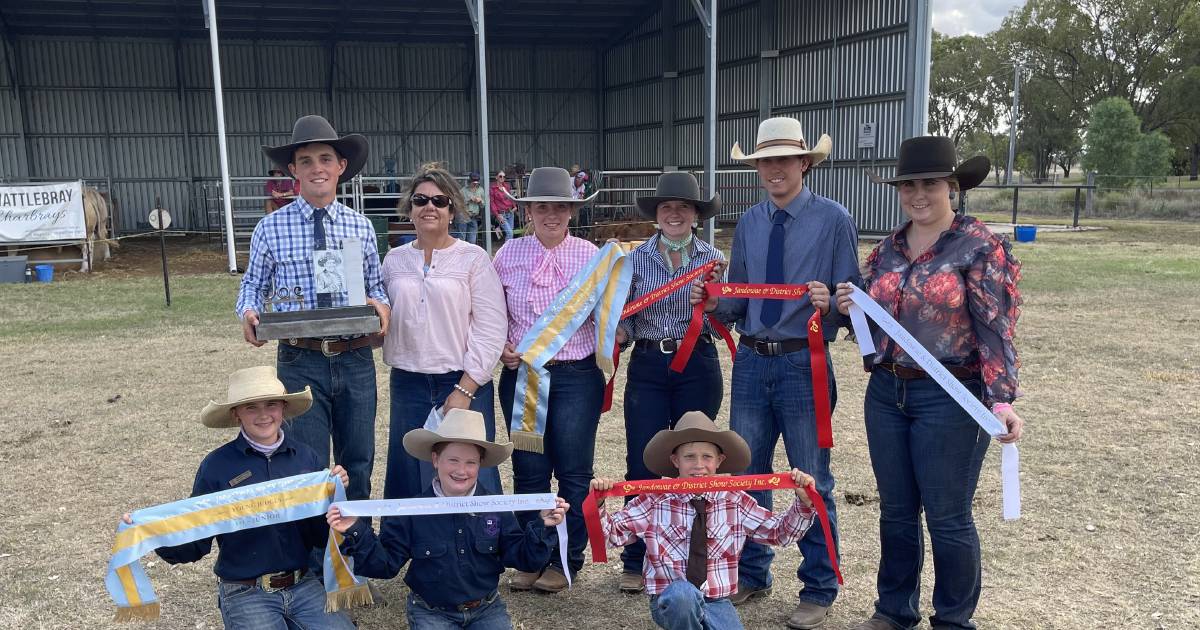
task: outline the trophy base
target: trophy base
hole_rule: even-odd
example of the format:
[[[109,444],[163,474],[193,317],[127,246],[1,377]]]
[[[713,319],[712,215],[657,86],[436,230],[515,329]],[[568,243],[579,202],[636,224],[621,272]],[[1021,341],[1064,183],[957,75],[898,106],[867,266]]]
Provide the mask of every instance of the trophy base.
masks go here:
[[[333,337],[376,333],[380,331],[381,322],[373,307],[366,305],[283,312],[271,312],[260,314],[255,337],[260,341],[297,338],[314,338]]]

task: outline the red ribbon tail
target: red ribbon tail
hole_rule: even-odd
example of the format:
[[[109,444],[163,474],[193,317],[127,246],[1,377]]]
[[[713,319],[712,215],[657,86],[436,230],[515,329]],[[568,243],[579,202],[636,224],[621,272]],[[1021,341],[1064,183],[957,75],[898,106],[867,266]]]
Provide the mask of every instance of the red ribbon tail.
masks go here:
[[[709,313],[708,318],[710,325],[725,341],[732,357],[736,356],[737,350],[736,343],[727,327],[713,315]]]
[[[813,485],[803,487],[806,493],[812,502],[813,506],[823,530],[828,555],[839,585],[844,584],[837,557],[837,551],[835,546],[829,521],[828,512],[822,497]]]
[[[610,411],[612,407],[615,377],[619,366],[620,354],[620,344],[614,346],[612,360],[613,358],[613,373],[606,383],[602,409],[602,413]]]
[[[670,370],[679,373],[683,371],[693,351],[703,327],[704,319],[704,303],[700,302],[694,306],[692,317],[683,339],[670,365]]]
[[[809,321],[808,330],[808,343],[810,354],[810,362],[816,421],[817,439],[819,448],[830,448],[834,446],[832,431],[830,398],[829,393],[827,365],[820,311],[816,309]]]
[[[597,503],[596,492],[592,491],[588,493],[583,503],[582,508],[586,528],[592,552],[592,562],[603,563],[607,562],[606,544],[600,523],[599,509]]]

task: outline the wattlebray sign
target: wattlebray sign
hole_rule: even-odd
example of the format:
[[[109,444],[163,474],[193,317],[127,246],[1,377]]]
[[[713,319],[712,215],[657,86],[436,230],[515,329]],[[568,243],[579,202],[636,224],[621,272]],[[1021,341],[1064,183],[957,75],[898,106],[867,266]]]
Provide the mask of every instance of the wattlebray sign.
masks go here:
[[[84,240],[86,233],[84,207],[81,181],[15,186],[0,186],[0,242],[19,242],[73,240]]]

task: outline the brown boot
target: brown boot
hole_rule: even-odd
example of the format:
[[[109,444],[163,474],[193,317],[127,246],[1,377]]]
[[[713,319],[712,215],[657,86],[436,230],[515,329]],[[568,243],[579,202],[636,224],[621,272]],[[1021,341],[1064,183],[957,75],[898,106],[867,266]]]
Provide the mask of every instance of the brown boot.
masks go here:
[[[639,573],[633,573],[623,572],[620,577],[619,582],[619,591],[628,594],[635,594],[642,593],[645,589],[645,581],[643,575]]]
[[[568,584],[565,574],[559,569],[553,566],[549,566],[543,572],[539,578],[532,585],[533,589],[545,593],[557,593],[566,589]]]
[[[518,571],[510,580],[509,585],[511,591],[529,591],[533,589],[533,584],[537,581],[541,574]]]
[[[801,600],[794,611],[785,624],[789,628],[797,630],[810,630],[821,626],[826,620],[829,608],[828,606],[822,606],[814,603]]]
[[[878,618],[870,618],[853,627],[853,630],[894,630],[894,626],[886,620]]]
[[[754,589],[739,583],[737,589],[734,594],[729,597],[730,601],[734,606],[738,606],[752,599],[768,597],[772,591],[772,587],[768,586],[760,589]]]

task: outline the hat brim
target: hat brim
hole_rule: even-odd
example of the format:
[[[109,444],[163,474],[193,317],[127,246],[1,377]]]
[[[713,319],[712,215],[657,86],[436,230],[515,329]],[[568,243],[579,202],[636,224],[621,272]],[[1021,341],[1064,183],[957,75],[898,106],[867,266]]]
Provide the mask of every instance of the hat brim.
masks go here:
[[[318,143],[331,145],[347,162],[346,168],[337,183],[342,184],[349,181],[362,170],[365,165],[369,151],[369,145],[366,137],[360,134],[349,134],[340,138],[326,139],[316,139],[274,147],[263,145],[262,150],[263,154],[286,173],[290,172],[288,168],[295,150],[306,145]]]
[[[867,174],[871,181],[878,184],[888,184],[894,186],[905,181],[954,177],[958,183],[960,191],[970,190],[978,186],[986,179],[991,167],[990,160],[985,156],[975,156],[963,162],[952,171],[945,171],[914,173],[900,175],[885,179],[873,171],[868,169]]]
[[[750,463],[750,453],[748,445],[738,434],[731,430],[715,431],[697,428],[678,430],[661,430],[648,442],[643,454],[643,461],[648,470],[663,477],[678,477],[678,468],[671,463],[670,456],[680,445],[693,442],[709,442],[717,445],[725,456],[725,460],[715,472],[734,474],[742,472],[748,468]]]
[[[832,150],[832,140],[828,134],[822,134],[815,146],[809,150],[800,149],[796,147],[782,146],[768,147],[750,154],[744,154],[739,143],[735,142],[730,153],[731,158],[751,166],[756,166],[757,159],[795,155],[801,156],[808,155],[812,160],[811,166],[815,166],[827,159]]]
[[[721,199],[718,192],[708,201],[677,196],[658,196],[640,197],[636,200],[638,212],[645,218],[652,220],[657,220],[657,206],[661,203],[669,201],[681,201],[693,204],[696,208],[698,221],[705,221],[717,215],[721,207]]]
[[[237,427],[238,423],[231,412],[234,407],[255,402],[274,400],[281,400],[287,403],[284,409],[283,418],[287,420],[300,416],[309,410],[312,404],[312,395],[310,386],[306,386],[302,392],[279,395],[280,394],[256,396],[237,401],[225,403],[218,403],[212,400],[201,410],[200,421],[204,426],[211,428],[226,428]]]
[[[402,441],[405,451],[410,455],[423,461],[431,461],[433,448],[438,443],[462,443],[476,445],[485,451],[480,463],[480,467],[495,467],[510,457],[513,449],[512,443],[499,444],[482,440],[476,440],[464,438],[449,438],[423,428],[419,428],[410,431],[405,434]]]
[[[517,198],[505,189],[505,194],[511,199],[519,203],[547,202],[554,203],[563,202],[575,204],[576,209],[590,202],[600,193],[598,191],[583,199],[577,199],[568,197],[550,196],[526,197]]]

